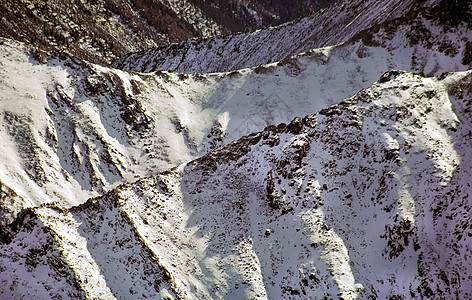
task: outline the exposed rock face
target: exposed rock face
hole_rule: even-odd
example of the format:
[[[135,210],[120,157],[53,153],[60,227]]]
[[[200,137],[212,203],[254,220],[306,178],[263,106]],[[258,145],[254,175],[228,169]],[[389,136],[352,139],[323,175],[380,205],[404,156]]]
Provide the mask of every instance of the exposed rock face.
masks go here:
[[[0,226],[5,226],[12,223],[15,219],[17,215],[23,208],[26,202],[23,198],[17,195],[16,192],[7,186],[0,180],[0,215],[1,217],[0,222]]]
[[[327,108],[316,114],[295,120],[288,125],[271,126],[193,161],[158,175],[120,186],[101,197],[91,199],[82,205],[66,210],[45,206],[22,213],[14,224],[2,227],[2,274],[32,273],[44,268],[54,269],[57,264],[34,255],[43,243],[34,241],[25,245],[21,240],[35,232],[53,232],[65,268],[73,271],[66,280],[51,276],[43,281],[21,281],[23,289],[2,289],[3,295],[27,296],[36,291],[36,284],[49,287],[49,296],[62,290],[68,293],[87,293],[87,297],[126,297],[167,296],[173,298],[335,298],[430,298],[471,297],[472,270],[467,262],[472,234],[468,214],[472,201],[472,190],[468,181],[471,176],[472,118],[470,107],[472,100],[471,72],[445,74],[440,78],[426,78],[406,72],[394,71],[382,76],[379,82],[336,105]],[[268,194],[278,194],[278,206],[268,202]],[[9,287],[14,284],[9,277],[2,279],[2,286]],[[37,221],[26,226],[26,215]]]
[[[202,12],[185,1],[126,0],[122,1],[111,0],[87,1],[68,0],[64,1],[39,1],[33,0],[19,1],[1,0],[0,5],[0,35],[35,45],[44,50],[65,52],[78,58],[98,63],[109,63],[113,60],[127,53],[199,36],[209,36],[221,33],[221,28],[211,20],[207,20],[202,17]],[[179,10],[190,10],[194,14],[185,14],[186,18],[175,9],[176,3],[180,4]]]
[[[222,27],[228,29],[232,32],[245,32],[276,25],[295,20],[326,7],[335,1],[323,0],[309,0],[305,1],[295,0],[289,2],[280,0],[251,0],[247,1],[227,0],[229,1],[215,0],[206,1],[204,0],[189,0],[189,2],[200,8],[207,17],[213,20]]]

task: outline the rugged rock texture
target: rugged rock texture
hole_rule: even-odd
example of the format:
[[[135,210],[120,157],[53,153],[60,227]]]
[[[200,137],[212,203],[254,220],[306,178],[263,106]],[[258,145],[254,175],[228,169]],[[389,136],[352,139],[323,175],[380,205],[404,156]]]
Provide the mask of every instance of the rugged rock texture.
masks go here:
[[[210,20],[204,20],[200,12],[184,1],[128,0],[124,1],[108,0],[78,1],[74,0],[60,1],[39,1],[33,0],[21,1],[1,0],[0,5],[0,35],[33,44],[43,50],[65,52],[78,58],[100,63],[109,63],[113,60],[127,53],[199,36],[208,36],[222,33],[220,27]],[[174,9],[175,2],[179,2],[180,10],[194,10],[193,14],[182,14]]]
[[[472,271],[468,262],[472,232],[468,219],[472,192],[469,182],[472,158],[471,72],[445,74],[439,78],[426,78],[403,71],[393,71],[383,75],[372,87],[318,113],[254,133],[193,161],[158,175],[120,186],[101,197],[91,199],[82,205],[66,210],[45,206],[24,211],[12,225],[2,227],[1,259],[3,296],[30,297],[40,290],[47,294],[86,294],[86,298],[101,297],[144,297],[249,299],[260,298],[318,299],[339,297],[343,299],[364,298],[471,298]],[[33,275],[49,269],[47,278]],[[48,258],[61,258],[60,264]],[[54,276],[59,271],[68,276]],[[272,202],[276,193],[277,205]]]
[[[470,69],[470,64],[463,65],[468,56],[468,42],[472,37],[472,32],[463,21],[451,27],[429,20],[421,14],[405,17],[401,25],[391,22],[361,33],[348,42],[336,46],[317,49],[271,64],[223,73],[190,75],[163,71],[144,74],[116,70],[88,63],[65,55],[46,59],[41,52],[9,40],[2,40],[0,78],[2,91],[0,104],[2,113],[0,132],[3,141],[0,159],[5,167],[0,174],[0,180],[17,194],[13,211],[18,212],[21,208],[52,202],[68,206],[84,202],[89,197],[98,195],[114,185],[151,175],[204,154],[252,132],[260,130],[269,125],[288,121],[309,111],[318,111],[370,86],[384,72],[391,69],[403,69],[435,77],[446,71],[458,71]],[[425,36],[412,45],[411,32],[424,31]],[[12,208],[5,208],[5,213],[11,216]]]
[[[376,0],[360,1],[344,1],[295,22],[284,24],[278,27],[243,34],[186,41],[182,43],[159,47],[131,54],[115,62],[114,66],[122,69],[140,71],[169,70],[188,73],[199,72],[220,72],[256,66],[282,60],[291,56],[317,48],[336,45],[348,41],[349,39],[358,40],[360,31],[366,36],[373,35],[379,31],[386,31],[386,35],[381,40],[394,36],[397,26],[410,27],[407,37],[409,45],[413,46],[422,42],[433,44],[442,43],[440,51],[458,51],[457,47],[452,46],[445,41],[439,41],[434,38],[446,39],[449,32],[455,32],[458,26],[470,26],[470,5],[447,0],[441,1],[380,1]],[[443,27],[441,32],[430,31],[430,27]],[[453,26],[444,25],[450,22],[454,22]],[[468,43],[465,39],[462,44]]]
[[[96,63],[106,64],[131,52],[137,51],[187,40],[191,38],[206,37],[256,29],[294,20],[328,5],[329,1],[312,1],[308,4],[299,2],[278,2],[271,5],[261,0],[241,3],[237,1],[226,1],[222,4],[217,1],[207,2],[192,0],[88,0],[84,1],[74,0],[49,1],[27,0],[18,1],[2,0],[0,4],[0,36],[28,43],[48,52],[64,52],[78,58]]]
[[[200,8],[206,16],[218,23],[221,27],[230,29],[233,32],[253,30],[276,25],[295,20],[326,7],[335,1],[323,0],[293,0],[289,1],[275,0],[249,0],[243,1],[231,0],[227,1],[217,0],[190,0],[195,6]]]

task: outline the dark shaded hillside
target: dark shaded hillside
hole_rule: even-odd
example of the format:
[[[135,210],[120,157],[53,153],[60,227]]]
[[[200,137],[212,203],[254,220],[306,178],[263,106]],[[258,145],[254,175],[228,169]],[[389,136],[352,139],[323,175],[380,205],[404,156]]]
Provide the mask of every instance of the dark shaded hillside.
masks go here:
[[[76,0],[56,1],[39,1],[35,0],[21,1],[1,0],[0,5],[0,35],[20,41],[35,45],[44,50],[53,50],[64,51],[76,57],[98,63],[105,63],[126,53],[172,42],[182,41],[192,37],[201,36],[202,32],[178,15],[168,6],[159,1],[153,0],[129,0],[125,1],[111,0],[94,0],[80,1]]]
[[[292,0],[288,1],[280,0],[251,0],[247,1],[223,0],[190,0],[191,3],[200,8],[209,18],[214,19],[217,23],[233,32],[253,30],[263,27],[273,26],[288,22],[307,15],[328,6],[331,3],[335,2],[331,0]]]
[[[290,3],[259,1],[247,6],[233,2],[226,3],[202,3],[192,0],[77,0],[54,0],[50,1],[30,0],[23,1],[9,0],[0,0],[0,36],[34,45],[42,50],[63,52],[81,59],[101,64],[106,64],[129,53],[155,47],[183,41],[193,38],[214,36],[239,31],[247,31],[295,19],[305,15],[314,9],[318,9],[321,5],[303,5],[297,0],[295,5]],[[249,12],[249,7],[255,11]],[[255,21],[262,18],[262,22]]]

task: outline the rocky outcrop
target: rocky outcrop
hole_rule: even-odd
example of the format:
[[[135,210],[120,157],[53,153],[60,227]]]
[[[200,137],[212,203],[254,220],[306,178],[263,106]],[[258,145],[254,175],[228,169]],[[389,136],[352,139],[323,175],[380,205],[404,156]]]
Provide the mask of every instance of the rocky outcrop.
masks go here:
[[[210,36],[222,33],[222,28],[216,24],[213,20],[204,18],[201,11],[187,1],[146,1],[140,0],[118,1],[78,1],[74,0],[62,1],[25,1],[19,2],[6,0],[0,2],[0,35],[30,44],[48,52],[64,52],[75,57],[97,63],[108,64],[112,61],[132,51],[136,51],[174,42],[179,42],[193,37]],[[182,10],[188,10],[189,14],[182,14]]]

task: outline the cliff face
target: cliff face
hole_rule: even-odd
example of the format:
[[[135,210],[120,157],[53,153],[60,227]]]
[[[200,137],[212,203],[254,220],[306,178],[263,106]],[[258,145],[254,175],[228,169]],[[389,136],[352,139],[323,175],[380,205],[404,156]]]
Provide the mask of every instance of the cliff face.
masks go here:
[[[160,174],[117,187],[104,195],[67,210],[44,206],[23,212],[12,225],[2,227],[2,286],[14,288],[2,290],[3,296],[28,297],[35,294],[38,286],[47,287],[45,295],[64,293],[100,297],[233,298],[290,298],[297,299],[335,297],[346,299],[375,297],[442,298],[471,296],[472,272],[467,261],[472,230],[468,221],[472,191],[469,184],[471,157],[471,72],[450,73],[437,78],[426,78],[402,71],[392,71],[382,75],[374,85],[339,103],[314,114],[252,134],[197,159]],[[31,275],[50,269],[48,278]],[[68,276],[53,276],[59,271]]]

